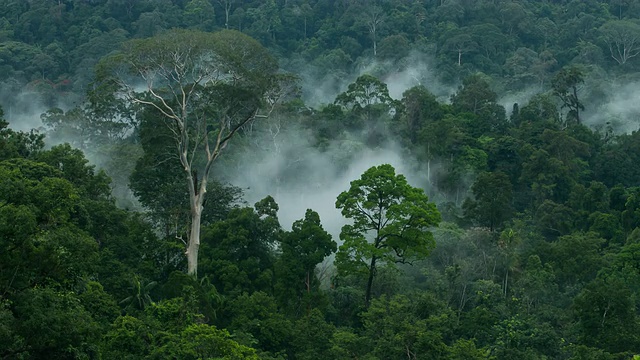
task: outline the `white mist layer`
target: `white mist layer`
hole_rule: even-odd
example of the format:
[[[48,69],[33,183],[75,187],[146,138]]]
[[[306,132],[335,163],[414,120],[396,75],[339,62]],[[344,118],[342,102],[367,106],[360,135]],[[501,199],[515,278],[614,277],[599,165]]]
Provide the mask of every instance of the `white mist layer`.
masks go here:
[[[405,175],[412,186],[425,188],[427,184],[426,173],[415,168],[417,161],[407,157],[393,144],[376,149],[359,149],[346,154],[344,145],[338,142],[331,144],[328,151],[322,152],[310,146],[304,141],[290,142],[283,136],[280,141],[281,145],[278,152],[266,152],[245,154],[229,180],[234,185],[245,189],[245,198],[248,203],[252,204],[269,195],[273,196],[280,207],[278,215],[283,228],[290,229],[293,222],[304,217],[306,210],[311,209],[319,213],[323,227],[337,239],[342,226],[348,222],[335,207],[336,198],[340,193],[349,189],[350,182],[357,179],[370,167],[389,163],[396,169],[396,173]],[[291,136],[297,137],[303,135],[291,133],[287,138]]]
[[[380,79],[387,84],[390,96],[395,99],[401,99],[404,91],[416,86],[423,86],[433,94],[441,101],[445,103],[449,102],[451,96],[457,91],[457,87],[445,85],[438,79],[437,72],[433,64],[435,63],[430,56],[419,53],[413,53],[408,58],[403,60],[406,65],[389,72]]]
[[[586,108],[584,114],[584,124],[598,129],[603,127],[609,127],[616,133],[629,133],[636,131],[640,128],[640,88],[640,83],[636,82],[624,84],[614,84],[604,90],[607,98],[603,100],[602,104],[595,108],[590,107],[590,104],[585,104]]]
[[[390,163],[398,174],[403,174],[412,186],[423,188],[428,192],[427,170],[420,168],[417,160],[403,153],[397,145],[390,143],[375,149],[368,149],[357,139],[333,141],[324,152],[310,146],[311,135],[294,127],[286,128],[279,119],[270,119],[261,125],[258,132],[263,131],[255,142],[262,151],[243,154],[233,161],[233,170],[224,177],[225,181],[244,189],[246,202],[252,204],[269,195],[273,196],[280,208],[279,218],[283,228],[290,229],[293,222],[304,217],[306,210],[310,208],[319,213],[323,225],[337,240],[341,227],[348,222],[335,207],[336,198],[340,193],[349,189],[350,182],[357,179],[370,167]],[[395,99],[401,99],[404,92],[412,87],[422,85],[445,103],[457,89],[443,84],[438,80],[431,56],[415,52],[399,63],[383,62],[361,58],[356,71],[349,74],[335,74],[318,77],[312,66],[307,66],[303,69],[291,69],[301,77],[303,101],[309,106],[316,107],[332,103],[337,95],[347,90],[348,86],[364,73],[378,76],[388,87],[390,96]]]
[[[0,93],[4,95],[2,105],[4,113],[4,117],[8,122],[12,130],[28,132],[33,129],[38,129],[43,131],[40,115],[48,110],[44,104],[40,95],[34,92],[20,92],[16,94],[6,94],[8,90],[6,83],[0,87]]]
[[[397,63],[367,59],[361,59],[355,71],[349,74],[334,74],[318,76],[317,71],[309,70],[309,65],[305,68],[292,70],[302,78],[302,96],[305,104],[313,108],[333,103],[337,95],[347,90],[349,84],[353,83],[360,75],[369,74],[377,77],[387,85],[390,96],[395,99],[401,99],[404,92],[410,88],[421,85],[425,87],[443,102],[447,102],[457,88],[443,84],[438,78],[432,57],[422,53],[415,52],[405,59]]]
[[[511,114],[513,109],[513,105],[517,103],[520,109],[528,103],[534,96],[543,92],[541,88],[537,86],[533,86],[524,90],[515,92],[510,92],[503,95],[499,98],[497,102],[505,108],[506,113],[508,118]]]

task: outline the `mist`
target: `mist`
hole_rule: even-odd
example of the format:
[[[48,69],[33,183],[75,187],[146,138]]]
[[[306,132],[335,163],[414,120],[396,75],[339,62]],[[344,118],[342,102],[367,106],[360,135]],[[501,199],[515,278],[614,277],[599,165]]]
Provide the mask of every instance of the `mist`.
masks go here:
[[[439,79],[435,65],[435,61],[432,56],[418,52],[413,52],[407,58],[402,60],[399,64],[394,65],[387,62],[383,68],[389,69],[385,74],[381,76],[381,80],[387,84],[390,96],[395,99],[401,99],[404,92],[409,89],[416,86],[423,86],[431,92],[440,101],[445,103],[449,102],[450,98],[457,90],[457,85],[454,86],[445,84]]]
[[[252,204],[268,195],[273,196],[280,207],[279,217],[283,227],[289,229],[294,221],[303,218],[306,209],[311,208],[319,213],[324,227],[337,238],[341,227],[347,222],[335,207],[336,197],[343,191],[369,167],[387,163],[395,167],[397,173],[405,175],[412,186],[423,188],[434,202],[447,201],[447,197],[429,182],[428,173],[433,174],[441,170],[437,162],[427,165],[414,158],[392,139],[374,148],[365,147],[365,141],[356,137],[331,141],[322,152],[311,143],[312,135],[295,123],[297,119],[283,119],[275,117],[256,126],[255,133],[249,136],[254,143],[246,153],[235,154],[230,162],[225,160],[227,153],[221,159],[219,178],[243,189],[247,203]],[[435,95],[441,102],[447,102],[458,88],[439,81],[432,56],[414,51],[408,58],[395,62],[361,58],[350,72],[339,71],[333,74],[321,74],[313,64],[299,64],[288,70],[299,74],[303,101],[310,107],[319,107],[333,102],[335,98],[360,76],[366,73],[379,77],[388,86],[390,97],[401,100],[403,92],[412,87],[422,85]],[[626,133],[637,130],[640,125],[640,84],[634,81],[623,84],[612,84],[602,90],[606,95],[599,104],[589,103],[583,117],[585,124],[597,129],[608,125],[618,133]],[[120,206],[141,209],[139,204],[128,189],[127,180],[141,151],[131,147],[119,150],[135,153],[114,155],[99,149],[94,149],[81,135],[56,133],[48,131],[46,141],[47,147],[66,142],[83,149],[88,160],[99,169],[105,169],[114,180],[113,190]],[[45,132],[39,116],[50,108],[42,95],[32,91],[17,90],[19,84],[5,83],[0,86],[0,100],[12,129],[24,131],[35,129]],[[499,102],[509,114],[515,102],[523,106],[535,95],[543,91],[537,86],[531,86],[521,91],[500,94]],[[57,99],[56,106],[65,109],[71,106]],[[472,183],[474,179],[466,178],[461,188]],[[463,199],[465,194],[457,194],[456,199]],[[115,164],[114,160],[127,162]]]
[[[229,182],[244,189],[246,202],[252,204],[269,195],[273,196],[280,207],[278,215],[284,229],[290,229],[293,222],[304,217],[305,211],[310,208],[319,213],[324,228],[337,239],[340,229],[347,221],[335,207],[336,198],[340,193],[349,189],[350,182],[360,178],[361,174],[370,167],[388,163],[395,167],[396,173],[405,175],[412,186],[427,188],[428,184],[425,171],[418,166],[417,160],[406,155],[399,146],[391,141],[375,149],[350,145],[351,140],[332,142],[324,152],[310,145],[308,134],[298,128],[292,128],[282,133],[275,140],[279,146],[271,151],[248,151],[240,155],[235,168],[225,177]]]
[[[518,104],[520,108],[521,107],[527,104],[534,96],[543,92],[540,86],[532,86],[519,91],[510,92],[500,95],[497,103],[501,105],[505,108],[507,116],[510,116],[512,112],[514,104]]]
[[[629,133],[636,131],[640,128],[640,94],[640,82],[626,82],[622,83],[614,82],[603,87],[598,95],[600,101],[589,101],[585,103],[584,120],[584,124],[601,131],[603,127],[617,134]]]
[[[45,103],[42,95],[34,91],[29,91],[23,90],[23,87],[16,84],[8,83],[4,83],[0,85],[0,104],[4,111],[4,118],[8,121],[9,125],[13,130],[20,131],[28,131],[35,129],[44,131],[40,115],[50,109]]]
[[[435,61],[431,55],[418,52],[413,52],[406,58],[399,61],[381,61],[370,58],[360,58],[350,71],[340,70],[328,74],[313,64],[303,63],[292,63],[284,66],[290,71],[299,76],[301,80],[301,95],[306,105],[314,108],[333,103],[337,95],[347,90],[349,84],[353,83],[360,75],[369,74],[377,77],[387,85],[390,96],[394,99],[401,99],[403,92],[412,87],[422,85],[435,95],[440,101],[447,102],[452,94],[457,90],[457,86],[445,85],[438,77],[435,66]]]
[[[349,190],[350,182],[357,179],[370,167],[385,164],[393,165],[397,174],[403,174],[412,186],[422,188],[428,193],[435,193],[429,182],[427,165],[421,163],[391,139],[374,148],[367,147],[364,140],[354,136],[332,141],[322,151],[311,145],[312,135],[296,123],[296,119],[283,119],[276,116],[256,125],[255,131],[251,135],[253,144],[247,152],[234,156],[233,162],[225,163],[222,179],[244,190],[246,202],[252,204],[269,195],[273,196],[279,206],[279,219],[284,229],[290,229],[293,222],[304,217],[307,208],[319,212],[324,228],[337,239],[341,228],[347,221],[334,206],[339,193]],[[422,85],[442,100],[448,100],[455,91],[455,87],[447,86],[438,80],[430,56],[415,52],[411,56],[398,63],[363,60],[352,73],[341,76],[329,75],[319,78],[312,65],[305,66],[300,73],[303,100],[308,106],[316,107],[332,103],[338,95],[360,76],[368,73],[378,77],[388,86],[390,97],[401,100],[403,92],[412,87]],[[438,165],[430,163],[432,172]]]

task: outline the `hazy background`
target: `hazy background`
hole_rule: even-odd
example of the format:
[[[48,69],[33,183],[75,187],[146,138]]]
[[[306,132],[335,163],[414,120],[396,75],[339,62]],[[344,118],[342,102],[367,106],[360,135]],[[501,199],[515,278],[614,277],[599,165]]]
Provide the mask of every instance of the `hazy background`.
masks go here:
[[[311,135],[292,119],[284,119],[275,117],[254,125],[256,129],[251,138],[251,150],[234,156],[233,162],[222,161],[214,170],[218,177],[244,189],[246,201],[251,204],[271,194],[280,206],[279,216],[283,227],[289,229],[293,221],[303,217],[306,209],[311,208],[318,212],[326,229],[336,237],[345,221],[335,207],[335,200],[339,193],[348,189],[350,181],[357,179],[369,167],[386,163],[393,165],[397,172],[405,175],[411,185],[422,188],[429,194],[437,194],[437,189],[432,188],[427,178],[427,165],[412,157],[390,138],[383,145],[368,149],[358,137],[330,141],[323,153],[310,143]],[[443,102],[447,102],[458,87],[444,84],[439,81],[430,56],[416,52],[400,62],[362,61],[355,72],[322,74],[313,65],[299,66],[290,63],[290,71],[298,74],[301,80],[301,95],[307,106],[317,109],[331,102],[362,74],[371,73],[386,83],[392,98],[401,99],[404,91],[414,86],[423,85]],[[583,88],[586,109],[583,113],[585,124],[598,129],[609,127],[616,133],[626,133],[637,130],[640,124],[640,83],[631,81],[599,84],[596,91]],[[39,116],[49,108],[52,102],[33,91],[19,91],[19,83],[0,83],[0,99],[11,127],[16,130],[38,129],[46,133]],[[118,162],[114,161],[115,154],[102,151],[91,151],[90,144],[85,144],[85,152],[88,159],[99,168],[105,169],[114,179],[114,189],[120,203],[128,207],[139,206],[125,185],[139,153],[132,153],[127,166],[117,165],[127,155],[118,154]],[[502,93],[498,101],[510,115],[514,103],[524,106],[531,97],[543,91],[539,86],[532,85],[521,91]],[[77,146],[83,139],[68,138],[65,134],[50,134],[46,140],[48,147],[62,142],[69,142]],[[67,110],[76,104],[69,98],[54,100],[55,106]],[[431,163],[432,172],[438,164]]]

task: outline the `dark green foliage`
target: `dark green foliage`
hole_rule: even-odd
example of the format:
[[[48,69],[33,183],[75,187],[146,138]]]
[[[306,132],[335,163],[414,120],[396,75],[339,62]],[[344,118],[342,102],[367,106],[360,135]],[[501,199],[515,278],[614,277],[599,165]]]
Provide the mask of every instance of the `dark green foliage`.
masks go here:
[[[497,104],[497,94],[490,89],[487,79],[480,74],[474,74],[464,79],[462,84],[457,93],[453,95],[451,99],[454,111],[461,113],[470,113],[474,115],[469,125],[468,131],[472,136],[477,137],[484,135],[503,134],[508,125],[505,110],[503,106]]]
[[[228,317],[228,328],[245,341],[257,347],[274,355],[286,353],[291,348],[290,341],[291,341],[293,326],[292,322],[283,315],[279,313],[275,299],[263,292],[259,291],[249,295],[245,293],[237,297],[227,305],[225,311]]]
[[[24,340],[20,335],[16,333],[17,322],[12,312],[9,308],[9,301],[3,301],[0,305],[0,344],[3,349],[1,353],[4,357],[14,357],[18,358],[21,356],[27,356],[28,354],[25,347]]]
[[[633,84],[639,71],[637,0],[506,1],[156,0],[0,1],[0,161],[0,359],[410,359],[563,359],[622,360],[640,355],[638,308],[640,289],[640,138],[631,115],[603,112],[634,101]],[[230,82],[183,88],[199,94],[185,119],[240,120],[255,113],[279,115],[239,133],[240,141],[224,149],[233,155],[223,164],[236,166],[239,151],[263,151],[255,130],[268,127],[288,147],[292,125],[318,154],[327,154],[342,170],[367,147],[378,150],[386,143],[396,143],[418,189],[384,165],[375,167],[337,199],[346,217],[334,268],[331,255],[337,248],[316,211],[310,210],[286,232],[280,225],[277,212],[291,206],[268,197],[251,207],[244,207],[238,187],[210,181],[202,218],[202,245],[199,280],[185,273],[184,244],[189,214],[188,184],[202,183],[204,156],[192,158],[195,171],[185,172],[175,155],[174,134],[159,111],[140,108],[114,93],[123,85],[110,76],[118,67],[112,55],[94,70],[94,64],[123,45],[140,65],[173,64],[171,49],[218,49],[216,55],[191,63],[193,71],[207,61],[228,64],[219,75]],[[285,69],[299,74],[311,105],[296,97],[290,81],[280,81],[272,54]],[[26,132],[27,119],[19,115],[40,105],[52,108],[41,117],[43,128]],[[114,199],[128,193],[129,177],[134,194],[147,210],[139,214],[135,201]],[[189,134],[206,132],[213,140],[222,123],[207,127],[188,127]],[[172,93],[168,82],[154,82],[162,96]],[[165,109],[177,109],[180,90]],[[305,170],[294,178],[315,182]],[[332,104],[322,104],[326,95],[338,94]],[[448,222],[436,228],[439,211]],[[315,166],[302,155],[299,163]],[[428,202],[421,187],[438,206]],[[286,92],[283,105],[275,100]]]
[[[602,253],[602,247],[605,241],[594,233],[577,233],[560,237],[557,242],[552,244],[552,254],[551,261],[556,271],[556,276],[562,284],[585,284],[594,279],[597,273],[606,263]]]
[[[600,276],[586,286],[574,300],[574,306],[579,323],[581,339],[585,345],[590,346],[614,353],[618,353],[637,348],[639,341],[637,337],[638,322],[636,318],[636,304],[629,288],[619,274],[613,274]]]
[[[420,312],[423,299],[418,297],[412,302],[408,297],[400,295],[389,299],[383,297],[373,301],[367,311],[363,313],[364,335],[374,343],[370,353],[376,358],[395,359],[402,359],[408,354],[427,353],[434,359],[446,359],[447,347],[442,338],[448,331],[449,314],[440,314],[432,316]]]
[[[427,90],[424,86],[417,86],[407,90],[403,93],[403,97],[398,108],[393,122],[397,124],[396,131],[400,137],[409,139],[411,143],[416,143],[419,135],[423,128],[429,124],[441,120],[444,115],[444,111],[434,95]]]
[[[24,350],[33,358],[72,358],[77,356],[89,358],[97,357],[98,351],[97,344],[100,336],[98,324],[93,320],[90,313],[84,309],[76,295],[71,292],[58,292],[51,288],[33,288],[20,293],[16,296],[13,311],[16,321],[16,331],[24,340]]]
[[[486,173],[480,174],[471,188],[475,198],[474,200],[467,199],[463,205],[465,216],[482,226],[486,226],[492,231],[500,227],[502,223],[508,219],[512,211],[511,203],[512,199],[512,186],[506,174],[500,172]]]
[[[311,308],[320,305],[321,300],[319,292],[319,281],[315,271],[316,266],[338,249],[336,243],[322,227],[319,215],[314,211],[308,208],[304,219],[298,220],[293,224],[291,232],[287,232],[281,239],[281,254],[275,266],[275,274],[276,278],[275,289],[276,295],[283,307],[291,309],[298,314]]]
[[[277,206],[270,196],[256,204],[255,210],[249,207],[233,209],[225,220],[217,222],[204,229],[202,240],[202,252],[203,258],[200,264],[199,272],[209,277],[214,285],[218,287],[223,293],[240,294],[245,291],[251,292],[260,290],[270,292],[273,286],[275,255],[273,250],[282,235],[282,230],[276,216]]]
[[[584,73],[580,68],[573,66],[561,70],[552,80],[553,93],[562,101],[562,108],[568,108],[568,111],[566,120],[569,124],[571,122],[581,123],[580,112],[585,110],[585,106],[578,96],[580,86],[584,81]]]
[[[324,317],[321,311],[317,309],[313,309],[306,316],[299,319],[294,323],[293,328],[294,335],[291,346],[296,359],[307,360],[312,360],[320,358],[329,358],[331,353],[331,339],[336,330],[334,325],[325,321]]]

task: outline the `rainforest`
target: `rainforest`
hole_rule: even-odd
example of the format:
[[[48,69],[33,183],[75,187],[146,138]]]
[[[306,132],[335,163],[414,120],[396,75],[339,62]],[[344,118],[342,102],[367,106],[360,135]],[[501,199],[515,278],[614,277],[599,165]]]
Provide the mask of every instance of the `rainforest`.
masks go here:
[[[0,0],[0,359],[248,359],[623,360],[640,357],[640,2],[631,0]]]

